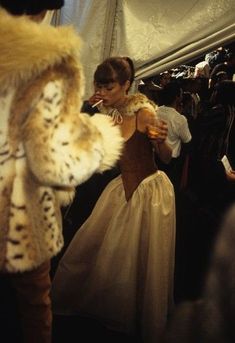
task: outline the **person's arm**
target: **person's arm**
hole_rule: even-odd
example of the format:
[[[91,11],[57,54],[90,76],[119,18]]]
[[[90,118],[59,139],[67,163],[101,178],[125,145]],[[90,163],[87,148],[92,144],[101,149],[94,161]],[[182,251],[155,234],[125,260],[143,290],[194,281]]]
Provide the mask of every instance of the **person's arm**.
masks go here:
[[[151,141],[155,149],[155,150],[161,161],[167,164],[171,161],[172,155],[172,150],[171,148],[166,141],[168,129],[167,131],[167,124],[162,120],[157,120],[156,124],[154,127],[154,132],[153,130],[153,126],[148,126],[147,133],[147,134]]]
[[[229,171],[226,171],[226,176],[228,181],[233,182],[235,182],[235,171],[233,170]]]
[[[111,168],[116,162],[120,156],[123,144],[123,140],[119,128],[113,124],[110,118],[106,116],[98,114],[91,117],[89,115],[79,113],[73,105],[68,105],[70,100],[65,91],[67,86],[66,81],[61,77],[49,82],[44,86],[37,98],[33,102],[33,104],[23,126],[22,131],[23,143],[28,165],[35,178],[42,184],[55,187],[73,187],[85,181],[95,172],[101,172]]]
[[[172,155],[172,151],[171,147],[167,144],[166,140],[168,132],[168,130],[166,122],[162,120],[157,118],[156,114],[146,109],[141,109],[139,112],[138,119],[139,127],[141,127],[141,130],[145,132],[151,141],[152,145],[154,146],[155,150],[162,162],[166,163],[166,164],[170,162]]]
[[[165,140],[163,141],[158,141],[158,139],[154,140],[152,140],[152,144],[153,144],[158,155],[162,162],[165,162],[163,163],[167,164],[171,161],[172,155],[172,150],[170,146],[169,146]]]

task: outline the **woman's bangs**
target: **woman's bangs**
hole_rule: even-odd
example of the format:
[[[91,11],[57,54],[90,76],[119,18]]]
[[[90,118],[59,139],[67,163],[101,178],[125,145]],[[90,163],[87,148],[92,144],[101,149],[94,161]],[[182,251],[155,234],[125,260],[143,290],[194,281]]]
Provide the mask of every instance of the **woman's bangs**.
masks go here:
[[[103,66],[98,67],[94,75],[94,80],[96,84],[107,84],[111,83],[116,82],[116,76],[114,72],[110,67],[111,66],[105,65],[101,65]]]

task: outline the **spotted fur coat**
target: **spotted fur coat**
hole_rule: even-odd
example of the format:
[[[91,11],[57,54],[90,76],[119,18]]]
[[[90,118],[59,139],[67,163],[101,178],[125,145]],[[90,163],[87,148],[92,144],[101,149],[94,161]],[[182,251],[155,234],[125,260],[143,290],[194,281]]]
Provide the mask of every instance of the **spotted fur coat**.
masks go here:
[[[106,170],[115,164],[120,155],[123,144],[119,129],[113,125],[109,117],[99,114],[92,117],[79,113],[84,86],[82,70],[78,60],[78,50],[81,41],[71,27],[55,27],[33,23],[26,18],[11,17],[4,10],[0,10],[0,157],[0,270],[10,272],[25,271],[36,267],[59,252],[63,245],[60,208],[71,200],[74,187],[89,178],[93,172]]]

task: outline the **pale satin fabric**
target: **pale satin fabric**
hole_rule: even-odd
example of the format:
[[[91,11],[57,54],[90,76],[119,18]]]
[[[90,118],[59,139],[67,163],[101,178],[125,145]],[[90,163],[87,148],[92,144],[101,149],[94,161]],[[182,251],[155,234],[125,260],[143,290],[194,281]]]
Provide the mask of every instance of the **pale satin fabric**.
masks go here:
[[[173,306],[173,285],[175,242],[175,204],[173,187],[166,175],[162,171],[158,171],[142,181],[128,202],[125,198],[121,175],[111,181],[102,194],[89,218],[77,232],[59,264],[52,288],[53,311],[57,314],[79,314],[99,319],[105,324],[112,329],[132,334],[137,332],[141,329],[145,342],[156,342],[156,338],[160,335],[166,324],[167,317]]]

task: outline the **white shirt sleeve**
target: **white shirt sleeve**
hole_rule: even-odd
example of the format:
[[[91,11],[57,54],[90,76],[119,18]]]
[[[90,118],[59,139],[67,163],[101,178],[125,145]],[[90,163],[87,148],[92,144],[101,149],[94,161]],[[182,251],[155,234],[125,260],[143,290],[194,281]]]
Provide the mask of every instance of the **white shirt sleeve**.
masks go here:
[[[192,137],[188,126],[188,122],[186,117],[182,115],[180,116],[182,116],[180,124],[178,130],[178,132],[182,142],[185,143],[187,143],[191,141]]]

